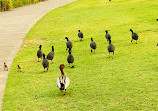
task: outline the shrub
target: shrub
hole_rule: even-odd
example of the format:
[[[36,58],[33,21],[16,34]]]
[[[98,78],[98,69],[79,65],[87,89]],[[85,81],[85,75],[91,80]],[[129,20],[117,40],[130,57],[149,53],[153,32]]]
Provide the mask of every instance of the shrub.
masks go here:
[[[0,3],[0,11],[6,11],[11,9],[12,8],[13,8],[12,0],[1,0]]]

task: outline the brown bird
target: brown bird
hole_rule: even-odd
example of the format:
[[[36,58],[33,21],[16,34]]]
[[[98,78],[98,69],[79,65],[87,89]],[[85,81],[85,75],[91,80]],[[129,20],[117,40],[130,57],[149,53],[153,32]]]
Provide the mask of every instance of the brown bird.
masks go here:
[[[50,60],[51,60],[52,64],[53,62],[52,61],[54,57],[54,47],[52,45],[52,51],[47,55],[47,59]]]
[[[95,50],[97,46],[95,42],[94,43],[93,38],[91,38],[91,44],[90,42],[91,52],[93,52],[92,49],[94,49],[94,54],[95,52]]]
[[[69,50],[69,54],[67,58],[67,62],[69,63],[69,67],[71,63],[73,64],[74,60],[74,58],[72,54],[71,53],[71,47]],[[72,64],[71,68],[75,68],[74,67]]]
[[[113,53],[114,56],[115,47],[112,43],[111,45],[111,39],[109,39],[109,43],[108,47],[109,57],[110,59],[110,52],[114,52]]]
[[[41,46],[40,44],[39,49],[37,52],[38,61],[39,63],[39,58],[43,59],[42,58],[43,52],[41,50],[42,44]]]
[[[60,90],[61,91],[65,90],[64,96],[65,95],[67,87],[68,87],[70,83],[70,79],[66,76],[63,70],[65,66],[63,65],[65,64],[61,64],[59,68],[60,68],[61,74],[61,76],[57,78],[57,81],[56,82],[57,86]]]
[[[4,70],[7,70],[8,72],[8,67],[4,61]]]
[[[66,47],[67,45],[66,51],[68,48],[72,48],[72,46],[73,46],[71,41],[69,41],[68,37],[65,37],[65,39],[67,40]]]
[[[43,54],[43,59],[42,64],[44,68],[44,73],[45,71],[45,69],[46,67],[48,72],[49,64],[49,63],[47,59],[45,59],[45,54]]]
[[[112,38],[111,37],[111,35],[107,32],[110,30],[105,30],[106,34],[105,35],[105,39],[106,37],[107,41]]]
[[[17,67],[18,71],[21,71],[21,67],[18,65],[17,64],[18,69]]]
[[[82,39],[79,40],[82,41],[83,35],[83,34],[79,29],[78,31],[78,37]]]

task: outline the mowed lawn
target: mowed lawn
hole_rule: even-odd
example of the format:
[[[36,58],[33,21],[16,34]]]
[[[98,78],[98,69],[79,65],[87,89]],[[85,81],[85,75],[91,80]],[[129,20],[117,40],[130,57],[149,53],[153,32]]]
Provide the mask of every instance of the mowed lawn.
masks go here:
[[[60,110],[85,110],[83,111],[92,110],[140,110],[151,111],[158,110],[158,47],[156,47],[158,40],[158,20],[158,0],[113,0],[110,2],[107,0],[80,0],[73,3],[56,9],[47,14],[35,24],[35,25],[26,36],[15,58],[10,71],[5,91],[3,102],[3,111],[10,111],[25,110],[29,111]],[[44,72],[41,59],[38,63],[37,52],[39,45],[42,45],[42,50],[46,55],[51,51],[51,47],[53,44],[55,51],[55,57],[53,61],[54,63],[50,65],[48,72]],[[71,81],[70,85],[65,96],[57,87],[56,82],[61,73],[59,69],[59,64],[65,64],[64,71]],[[68,37],[73,42],[72,55],[74,56],[75,60],[74,64],[75,68],[70,68],[67,62],[68,51],[66,51],[66,42],[65,37]],[[115,55],[110,54],[113,58],[109,58],[109,54],[107,48],[108,44],[109,44],[105,38],[105,30],[108,30],[112,37],[112,44],[115,45]],[[131,35],[130,28],[139,35],[138,44],[134,40],[131,44]],[[97,48],[95,53],[91,53],[90,48],[91,36],[97,44]],[[77,35],[79,29],[85,34],[82,43]],[[18,63],[22,68],[22,72],[17,72],[17,67]]]

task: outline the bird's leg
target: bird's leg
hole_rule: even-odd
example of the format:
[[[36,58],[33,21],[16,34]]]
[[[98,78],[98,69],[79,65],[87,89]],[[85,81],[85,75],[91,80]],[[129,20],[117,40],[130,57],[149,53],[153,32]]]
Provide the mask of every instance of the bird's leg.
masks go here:
[[[110,51],[109,53],[109,59],[110,57]]]
[[[136,39],[136,43],[137,45],[137,41]]]
[[[91,54],[93,52],[91,48]]]
[[[132,38],[131,43],[133,40]]]
[[[47,70],[48,72],[48,67]]]
[[[53,65],[52,59],[51,62]]]
[[[45,69],[44,67],[44,71],[45,73]]]
[[[94,48],[94,52],[95,54],[95,50]]]
[[[64,96],[66,92],[66,88],[65,91]]]
[[[67,47],[66,50],[68,49]]]
[[[39,63],[39,59],[38,57],[38,61]]]
[[[82,41],[82,38],[79,40]]]

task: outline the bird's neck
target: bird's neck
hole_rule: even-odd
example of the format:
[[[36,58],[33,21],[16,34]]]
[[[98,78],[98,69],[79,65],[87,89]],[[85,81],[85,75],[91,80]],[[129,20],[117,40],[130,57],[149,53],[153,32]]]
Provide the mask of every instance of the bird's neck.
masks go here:
[[[65,75],[65,74],[62,68],[61,70],[61,75]]]

